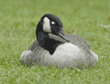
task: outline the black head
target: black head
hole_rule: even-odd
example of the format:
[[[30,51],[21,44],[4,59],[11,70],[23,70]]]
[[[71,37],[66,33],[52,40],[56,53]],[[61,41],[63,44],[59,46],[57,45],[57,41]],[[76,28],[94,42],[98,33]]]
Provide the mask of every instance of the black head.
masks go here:
[[[49,33],[60,36],[62,38],[66,40],[66,41],[70,41],[69,40],[65,35],[65,34],[63,30],[63,25],[60,19],[56,16],[52,14],[45,14],[41,19],[39,23],[40,24],[42,25],[42,30],[45,32]]]

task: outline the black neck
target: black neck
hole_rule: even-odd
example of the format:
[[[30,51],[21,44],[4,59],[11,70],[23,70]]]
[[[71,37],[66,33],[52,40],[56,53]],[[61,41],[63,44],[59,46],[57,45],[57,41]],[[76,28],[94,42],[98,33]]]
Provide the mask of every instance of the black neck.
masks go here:
[[[48,50],[50,54],[53,54],[58,45],[62,44],[63,42],[55,40],[49,37],[49,34],[47,33],[42,30],[42,27],[39,23],[36,30],[36,35],[38,36],[36,36],[39,44],[43,49]]]

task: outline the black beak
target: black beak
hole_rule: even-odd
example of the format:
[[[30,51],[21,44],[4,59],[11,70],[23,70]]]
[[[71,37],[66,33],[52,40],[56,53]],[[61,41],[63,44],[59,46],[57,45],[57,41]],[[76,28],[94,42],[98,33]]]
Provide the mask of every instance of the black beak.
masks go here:
[[[61,31],[58,33],[59,36],[68,42],[70,41],[65,35],[64,31],[63,30],[59,30]]]

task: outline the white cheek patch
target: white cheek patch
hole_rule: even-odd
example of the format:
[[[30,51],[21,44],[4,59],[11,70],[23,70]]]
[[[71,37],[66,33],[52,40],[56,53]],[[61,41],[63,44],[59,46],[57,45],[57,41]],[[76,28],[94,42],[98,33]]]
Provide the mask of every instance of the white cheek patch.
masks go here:
[[[50,33],[51,33],[50,21],[46,16],[43,21],[43,31]]]

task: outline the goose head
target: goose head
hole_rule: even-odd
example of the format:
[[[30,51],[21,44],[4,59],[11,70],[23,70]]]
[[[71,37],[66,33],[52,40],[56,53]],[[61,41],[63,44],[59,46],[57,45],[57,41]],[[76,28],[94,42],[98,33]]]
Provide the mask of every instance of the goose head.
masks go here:
[[[63,39],[69,42],[69,40],[65,35],[64,31],[63,30],[63,25],[61,21],[56,15],[50,14],[46,14],[42,17],[41,18],[41,19],[39,23],[38,24],[36,31],[38,30],[38,32],[43,31],[41,32],[49,33],[59,36]]]
[[[49,33],[59,36],[65,40],[69,42],[69,40],[65,35],[64,31],[63,30],[63,26],[61,20],[56,16],[52,14],[46,14],[42,17],[41,18],[41,19],[38,24],[36,30],[36,34],[37,40],[39,44],[43,49],[48,50],[50,54],[53,54],[56,49],[59,45],[63,43],[63,42],[56,40],[52,38],[50,38]]]

